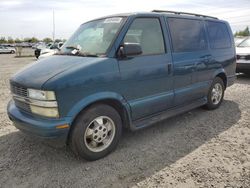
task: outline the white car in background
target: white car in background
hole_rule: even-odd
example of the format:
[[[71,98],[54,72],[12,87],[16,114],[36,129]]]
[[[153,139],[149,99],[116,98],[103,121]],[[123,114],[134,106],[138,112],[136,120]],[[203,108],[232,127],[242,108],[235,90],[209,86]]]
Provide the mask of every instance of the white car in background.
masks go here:
[[[50,46],[50,47],[42,49],[41,50],[39,58],[40,59],[51,56],[58,52],[61,47],[63,44],[62,42],[58,42],[60,43],[55,43]]]
[[[246,38],[246,39],[236,46],[236,53],[237,57],[236,66],[236,72],[241,73],[250,74],[250,37]]]
[[[7,53],[14,54],[16,52],[15,48],[12,47],[0,46],[0,53]]]
[[[235,45],[236,47],[248,37],[235,37],[234,39]]]

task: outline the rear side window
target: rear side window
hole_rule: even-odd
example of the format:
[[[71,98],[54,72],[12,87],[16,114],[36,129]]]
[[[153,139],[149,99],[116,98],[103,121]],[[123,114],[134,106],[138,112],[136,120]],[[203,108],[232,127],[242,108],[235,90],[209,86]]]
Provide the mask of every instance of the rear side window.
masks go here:
[[[169,18],[168,21],[169,24],[172,41],[173,49],[174,52],[185,52],[198,51],[202,50],[207,49],[207,44],[205,32],[203,22],[199,20],[184,19],[178,18]]]
[[[161,54],[165,53],[164,40],[162,32],[161,25],[158,18],[136,18],[131,25],[127,33],[126,34],[123,42],[126,43],[139,43],[141,46],[142,50],[142,54],[145,55]]]
[[[231,42],[230,37],[226,24],[218,22],[211,21],[207,21],[207,26],[208,34],[210,45],[212,49],[230,48],[231,48]]]

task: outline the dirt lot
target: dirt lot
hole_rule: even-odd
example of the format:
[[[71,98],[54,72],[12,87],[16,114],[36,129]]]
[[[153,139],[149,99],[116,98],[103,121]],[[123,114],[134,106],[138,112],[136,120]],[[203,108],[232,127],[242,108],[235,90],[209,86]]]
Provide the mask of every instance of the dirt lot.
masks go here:
[[[219,109],[212,111],[207,111],[200,108],[167,120],[149,128],[136,132],[125,132],[116,151],[105,158],[94,162],[88,162],[76,158],[67,147],[52,147],[51,143],[28,137],[13,127],[6,114],[6,106],[10,96],[8,81],[10,76],[25,65],[35,60],[34,58],[15,58],[11,55],[0,55],[0,183],[1,187],[133,187],[246,187],[250,187],[250,77],[239,75],[236,84],[226,90],[225,100]]]

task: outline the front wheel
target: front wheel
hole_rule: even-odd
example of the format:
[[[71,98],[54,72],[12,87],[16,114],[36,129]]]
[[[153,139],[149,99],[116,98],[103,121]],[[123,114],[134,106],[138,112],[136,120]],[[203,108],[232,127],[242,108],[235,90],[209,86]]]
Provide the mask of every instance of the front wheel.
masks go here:
[[[207,96],[207,101],[208,101],[206,105],[205,106],[207,109],[212,110],[218,108],[221,104],[223,100],[225,88],[224,83],[222,79],[218,77],[216,77],[212,83]]]
[[[121,119],[119,113],[115,109],[110,106],[103,104],[98,104],[100,105],[95,105],[86,110],[79,114],[73,126],[73,129],[70,136],[70,145],[74,153],[79,156],[87,160],[96,160],[102,158],[107,155],[115,149],[117,145],[121,135],[122,129],[122,124]]]

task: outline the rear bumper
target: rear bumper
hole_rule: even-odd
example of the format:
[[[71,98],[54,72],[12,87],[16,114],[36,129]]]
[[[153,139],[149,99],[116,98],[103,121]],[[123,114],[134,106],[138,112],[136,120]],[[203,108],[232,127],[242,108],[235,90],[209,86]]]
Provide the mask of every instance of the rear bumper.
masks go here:
[[[58,138],[62,139],[66,141],[68,135],[69,129],[69,128],[60,129],[56,128],[56,126],[61,125],[70,124],[68,119],[46,119],[40,118],[31,114],[26,113],[19,110],[15,105],[13,101],[14,100],[11,100],[8,105],[7,109],[8,115],[11,121],[13,121],[14,126],[25,133],[29,134],[33,136],[36,136],[44,138]]]

